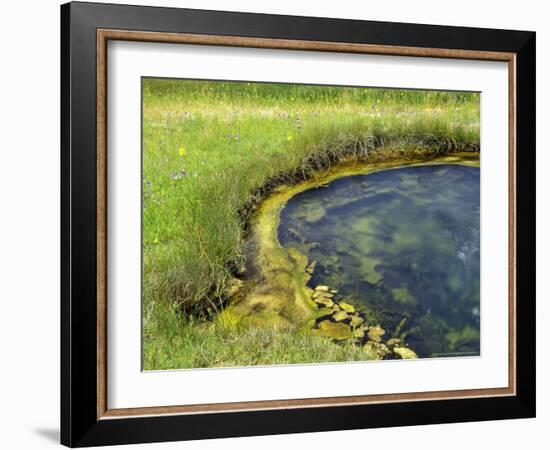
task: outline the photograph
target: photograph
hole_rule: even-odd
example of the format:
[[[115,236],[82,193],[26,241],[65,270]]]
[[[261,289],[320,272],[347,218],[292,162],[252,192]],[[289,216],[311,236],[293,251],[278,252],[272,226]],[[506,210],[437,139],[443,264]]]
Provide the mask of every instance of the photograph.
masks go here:
[[[480,92],[473,92],[198,79],[157,78],[141,77],[142,211],[142,369],[146,371],[276,365],[399,360],[480,356],[480,151]]]

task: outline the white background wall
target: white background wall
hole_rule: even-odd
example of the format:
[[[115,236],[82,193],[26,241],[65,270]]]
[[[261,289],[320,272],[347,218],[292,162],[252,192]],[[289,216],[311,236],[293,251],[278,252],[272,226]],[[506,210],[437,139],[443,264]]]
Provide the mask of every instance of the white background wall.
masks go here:
[[[0,447],[10,449],[39,449],[56,445],[58,441],[59,404],[59,69],[59,0],[27,0],[2,4],[0,94],[0,346]],[[537,140],[538,234],[537,238],[538,376],[538,419],[294,435],[146,445],[135,448],[158,448],[215,449],[223,445],[225,449],[318,448],[369,448],[445,449],[484,448],[514,449],[529,445],[533,448],[543,448],[548,442],[546,428],[550,426],[550,390],[548,384],[550,366],[546,343],[550,341],[550,327],[546,326],[550,290],[546,281],[550,267],[544,251],[550,251],[548,230],[550,225],[546,194],[550,192],[550,177],[542,170],[550,164],[548,135],[543,134],[550,118],[544,104],[550,100],[548,83],[542,81],[549,78],[550,31],[545,3],[536,0],[487,2],[464,0],[458,2],[394,0],[385,2],[268,0],[261,2],[249,0],[232,0],[144,1],[134,0],[129,3],[212,9],[451,25],[533,30],[537,32]]]

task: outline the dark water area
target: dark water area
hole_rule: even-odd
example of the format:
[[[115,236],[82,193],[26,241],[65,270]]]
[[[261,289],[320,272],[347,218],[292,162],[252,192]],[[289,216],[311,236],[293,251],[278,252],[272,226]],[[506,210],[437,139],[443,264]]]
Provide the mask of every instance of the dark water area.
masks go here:
[[[279,239],[283,246],[297,248],[317,263],[310,285],[324,284],[339,290],[339,294],[360,308],[374,321],[379,321],[386,332],[385,337],[401,337],[421,357],[467,356],[480,355],[480,197],[479,168],[456,165],[426,165],[386,170],[370,174],[345,177],[332,182],[328,187],[308,190],[293,197],[281,212]]]

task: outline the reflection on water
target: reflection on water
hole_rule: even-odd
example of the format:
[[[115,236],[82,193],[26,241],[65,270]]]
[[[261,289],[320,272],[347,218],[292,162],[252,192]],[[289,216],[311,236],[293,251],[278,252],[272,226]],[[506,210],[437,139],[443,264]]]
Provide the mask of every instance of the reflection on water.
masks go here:
[[[279,240],[284,247],[296,247],[317,263],[311,285],[328,284],[364,310],[374,320],[379,320],[389,335],[404,338],[420,357],[478,355],[480,347],[479,328],[480,315],[479,272],[480,265],[479,242],[479,168],[450,165],[432,165],[387,170],[366,175],[349,176],[332,182],[328,187],[309,190],[293,197],[281,213]]]

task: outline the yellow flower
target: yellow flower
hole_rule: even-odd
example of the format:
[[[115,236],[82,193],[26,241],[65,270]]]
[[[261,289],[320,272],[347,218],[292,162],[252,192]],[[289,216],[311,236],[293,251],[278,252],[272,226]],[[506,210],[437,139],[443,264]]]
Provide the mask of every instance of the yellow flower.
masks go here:
[[[186,149],[182,146],[181,146],[178,151],[178,153],[180,156],[184,156],[186,152]]]
[[[156,236],[153,241],[153,244],[157,244],[159,243],[159,239],[158,236]]]
[[[287,138],[288,141],[290,141],[294,138],[293,137],[289,135]]]

